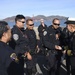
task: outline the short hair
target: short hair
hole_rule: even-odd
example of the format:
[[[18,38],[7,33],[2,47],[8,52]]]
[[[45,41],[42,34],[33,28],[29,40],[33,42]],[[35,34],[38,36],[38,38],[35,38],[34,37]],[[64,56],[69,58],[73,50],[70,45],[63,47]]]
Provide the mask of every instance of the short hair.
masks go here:
[[[60,20],[58,18],[54,18],[52,22],[53,24],[55,20]]]
[[[8,28],[7,27],[8,23],[4,21],[0,21],[0,40],[2,38],[3,34],[3,33],[8,31]]]
[[[8,23],[4,21],[0,21],[0,25],[8,25]]]
[[[18,14],[20,15],[16,15],[15,19],[15,23],[17,20],[24,19],[25,19],[25,16]]]
[[[26,22],[27,25],[29,21],[33,21],[33,19],[27,19]]]

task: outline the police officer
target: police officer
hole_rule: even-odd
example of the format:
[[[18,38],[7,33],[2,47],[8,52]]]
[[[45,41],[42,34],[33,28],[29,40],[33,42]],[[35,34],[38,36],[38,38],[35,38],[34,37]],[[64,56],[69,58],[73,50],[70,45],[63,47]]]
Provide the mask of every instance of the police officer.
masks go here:
[[[35,52],[35,50],[37,47],[37,43],[36,34],[33,28],[34,27],[34,23],[32,19],[27,19],[26,22],[26,33],[28,37],[29,41],[29,45],[31,49],[32,50],[34,50],[31,52]]]
[[[49,62],[49,65],[50,67],[48,67],[50,69],[50,73],[51,75],[55,75],[56,74],[56,70],[57,70],[57,62],[58,62],[57,57],[58,57],[59,60],[59,56],[57,56],[59,52],[60,53],[61,50],[62,49],[60,45],[60,41],[59,41],[59,35],[57,34],[57,30],[60,24],[60,22],[58,18],[53,19],[53,21],[52,21],[52,25],[48,27],[48,29],[44,31],[44,33],[43,33],[43,41],[44,41],[44,45],[48,49],[47,58]],[[57,56],[57,57],[56,56]]]
[[[36,58],[37,58],[36,54],[36,50],[38,46],[37,45],[37,41],[35,31],[33,30],[34,24],[33,20],[31,19],[27,19],[26,22],[26,34],[28,38],[29,41],[30,53],[32,56],[32,60],[31,61],[27,61],[27,67],[28,75],[31,75],[36,73]]]
[[[25,34],[24,23],[25,23],[25,17],[23,15],[18,15],[15,17],[15,22],[16,24],[13,26],[13,28],[12,28],[12,37],[11,40],[9,44],[12,48],[15,49],[15,51],[18,56],[19,59],[19,65],[15,65],[18,66],[19,68],[17,68],[19,70],[20,73],[18,74],[23,75],[24,74],[24,59],[23,59],[23,55],[28,57],[27,58],[28,60],[31,60],[32,58],[31,55],[30,55],[29,50],[31,49],[29,48],[28,38],[27,35]],[[20,69],[19,69],[20,68]]]
[[[8,43],[11,37],[11,31],[10,27],[9,27],[7,22],[3,21],[0,21],[0,75],[16,75],[13,71],[12,69],[16,69],[13,67],[16,66],[12,64],[16,62],[13,62],[17,60],[17,58],[16,54],[15,54],[13,49],[10,47],[9,47],[7,43]]]
[[[67,29],[68,25],[67,23],[66,26],[63,30],[62,39],[62,44],[64,48],[64,52],[66,52],[66,50],[68,50],[70,39],[72,32],[71,32]],[[67,75],[70,75],[70,59],[68,55],[66,54],[64,54],[66,59],[66,65],[67,71]]]
[[[70,33],[71,31],[71,37],[70,35],[69,42],[68,41],[69,45],[68,47],[69,47],[67,51],[67,55],[69,56],[70,60],[67,62],[70,63],[71,67],[71,74],[74,75],[75,75],[75,71],[74,73],[75,69],[75,18],[68,18],[68,19],[65,23],[67,24],[67,28],[69,31]],[[69,74],[67,75],[70,75],[70,72],[68,72]],[[69,71],[68,69],[67,71]]]
[[[44,53],[45,55],[45,49],[43,45],[43,32],[47,29],[47,25],[44,23],[44,19],[41,19],[40,22],[41,23],[38,27],[39,36],[40,38],[39,42],[39,46],[43,54]]]
[[[63,43],[61,44],[65,46],[68,45],[69,37],[70,39],[71,32],[69,32],[69,30],[67,28],[68,25],[67,24],[65,28],[64,26],[64,30],[63,28],[61,36],[62,38],[60,39],[64,41],[61,42]]]

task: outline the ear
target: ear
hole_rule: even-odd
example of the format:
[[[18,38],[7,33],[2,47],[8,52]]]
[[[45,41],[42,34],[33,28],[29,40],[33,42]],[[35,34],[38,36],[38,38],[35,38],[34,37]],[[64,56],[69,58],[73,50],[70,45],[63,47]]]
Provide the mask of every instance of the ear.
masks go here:
[[[7,35],[5,31],[3,34],[3,35],[6,39],[6,35]]]
[[[3,36],[6,34],[4,31]]]

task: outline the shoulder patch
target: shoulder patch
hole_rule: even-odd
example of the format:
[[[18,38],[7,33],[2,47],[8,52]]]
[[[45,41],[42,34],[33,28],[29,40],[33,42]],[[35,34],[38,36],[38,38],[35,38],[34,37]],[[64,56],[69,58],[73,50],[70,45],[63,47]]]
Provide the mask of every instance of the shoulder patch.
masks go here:
[[[44,37],[47,33],[47,31],[44,31],[43,33]]]
[[[17,34],[13,34],[13,38],[16,42],[19,38],[19,35]]]

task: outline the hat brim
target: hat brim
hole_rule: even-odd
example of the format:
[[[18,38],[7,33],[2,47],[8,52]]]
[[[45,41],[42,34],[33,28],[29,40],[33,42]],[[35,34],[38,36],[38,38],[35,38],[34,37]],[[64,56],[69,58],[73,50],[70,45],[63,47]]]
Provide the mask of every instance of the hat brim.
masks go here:
[[[75,21],[66,21],[65,24],[75,24]]]

